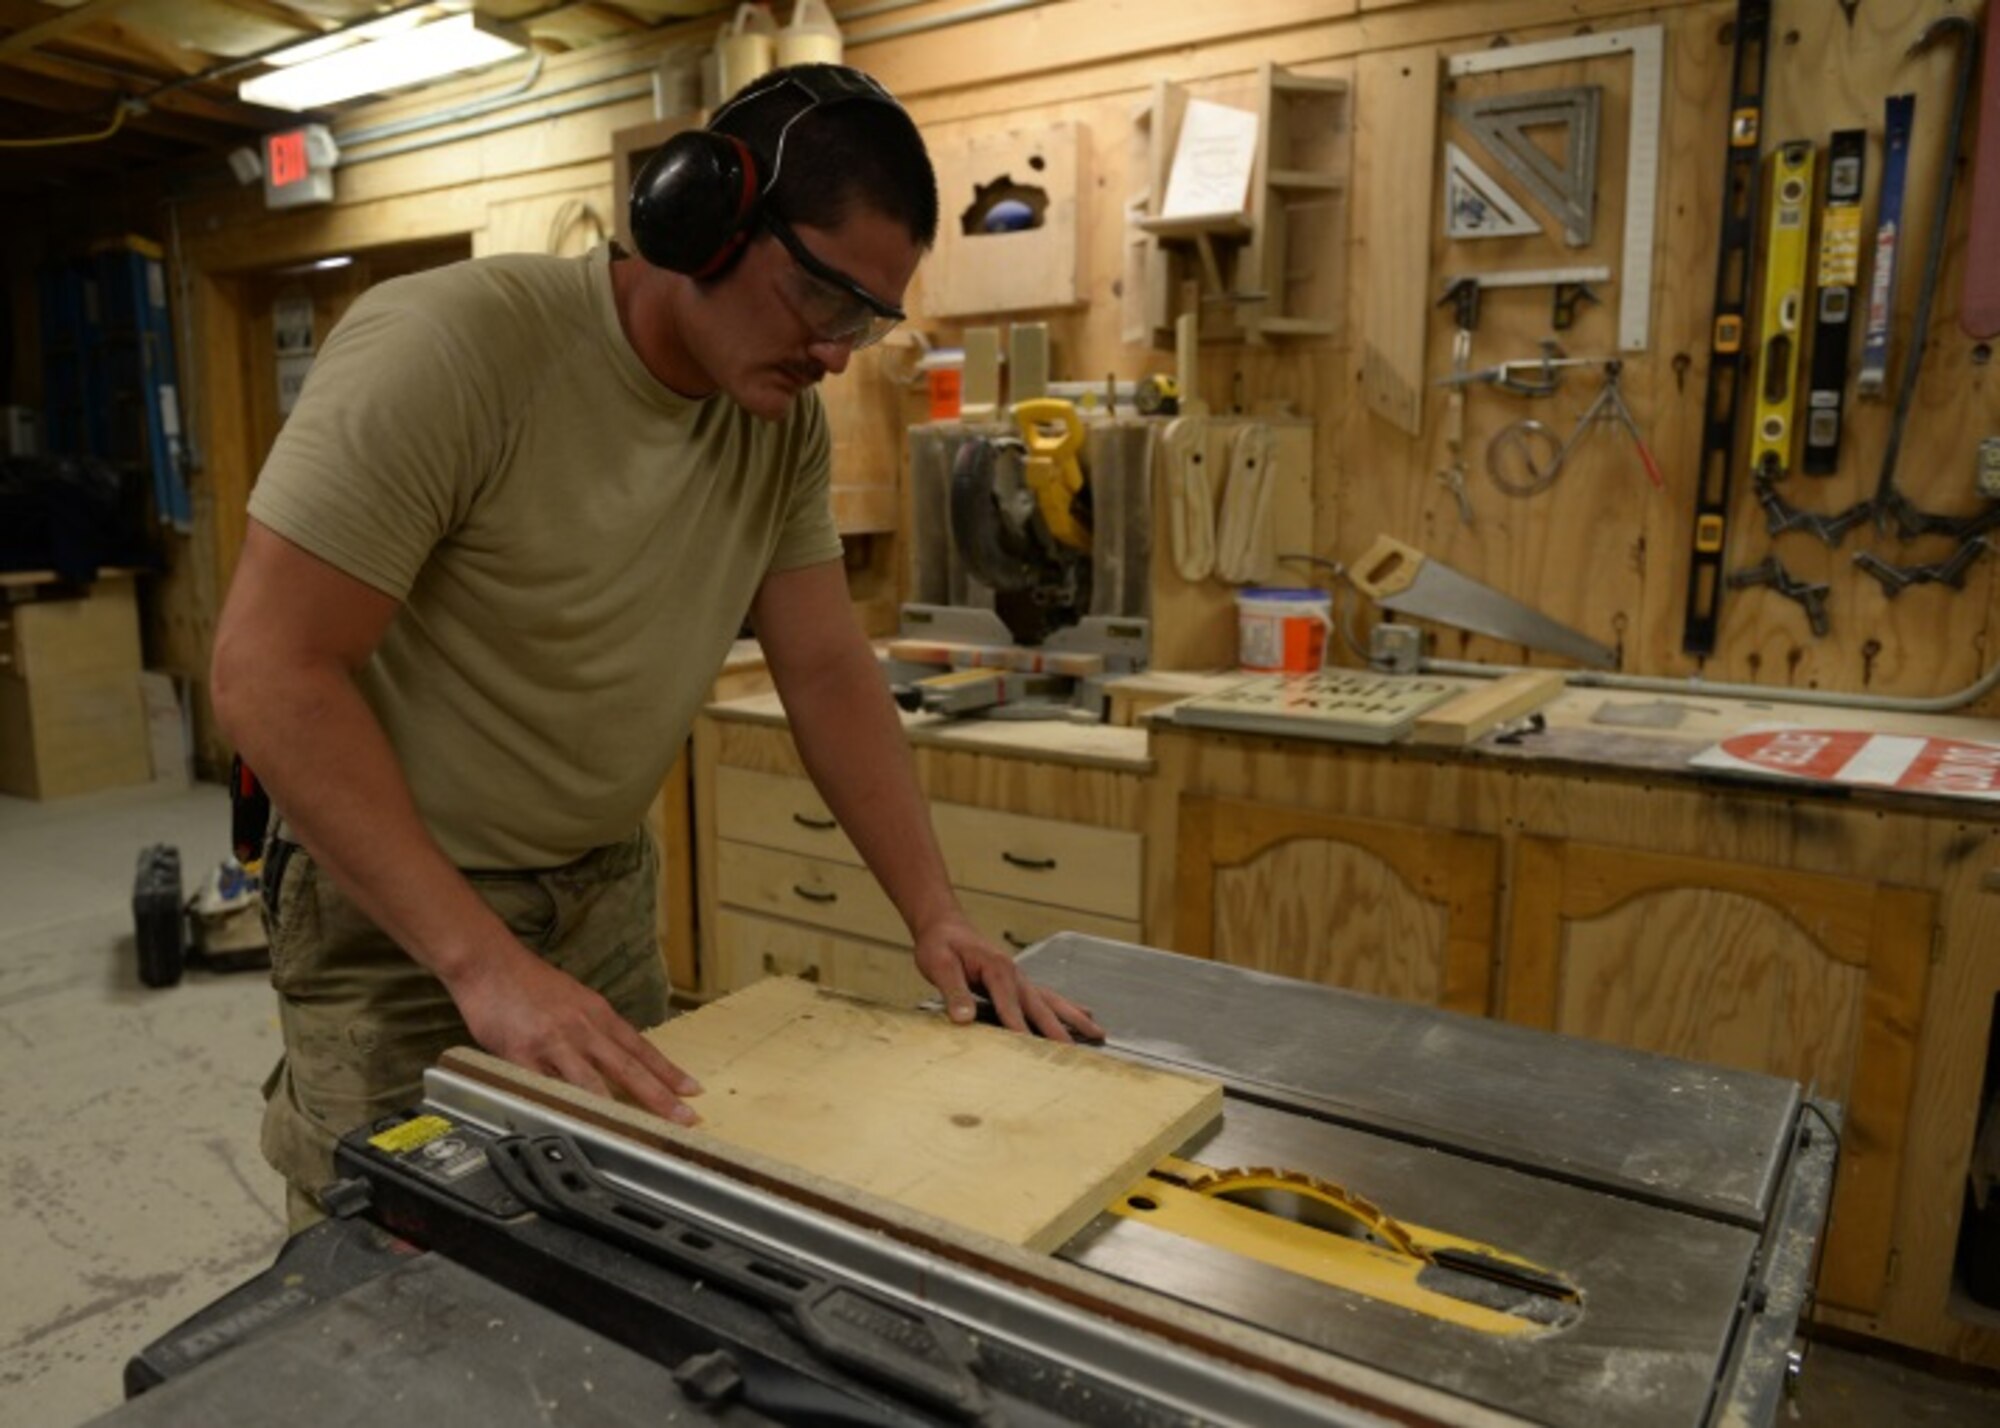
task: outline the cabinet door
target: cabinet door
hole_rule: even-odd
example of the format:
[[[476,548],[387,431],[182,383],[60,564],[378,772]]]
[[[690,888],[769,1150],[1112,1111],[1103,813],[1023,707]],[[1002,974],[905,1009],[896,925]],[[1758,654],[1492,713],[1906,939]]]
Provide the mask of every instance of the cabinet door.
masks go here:
[[[1283,975],[1478,1015],[1489,1012],[1500,844],[1494,838],[1427,827],[1341,817],[1313,810],[1219,798],[1183,796],[1180,804],[1175,945],[1184,953]]]
[[[1505,1008],[1509,1020],[1676,1056],[1786,1076],[1846,1105],[1843,1148],[1818,1293],[1823,1301],[1865,1313],[1878,1309],[1884,1288],[1935,912],[1929,892],[1769,867],[1525,837],[1517,844],[1514,904],[1508,938]]]

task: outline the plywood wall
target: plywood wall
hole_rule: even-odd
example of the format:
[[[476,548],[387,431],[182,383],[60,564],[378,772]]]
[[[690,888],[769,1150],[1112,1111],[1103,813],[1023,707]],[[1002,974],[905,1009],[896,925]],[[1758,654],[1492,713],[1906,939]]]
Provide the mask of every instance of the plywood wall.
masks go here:
[[[1225,404],[1293,400],[1315,420],[1319,438],[1316,538],[1320,554],[1349,561],[1385,531],[1619,648],[1627,671],[1902,694],[1933,694],[1969,684],[2000,651],[1990,637],[2000,559],[1986,558],[1959,594],[1931,585],[1890,600],[1851,560],[1858,548],[1899,564],[1933,561],[1955,548],[1943,537],[1908,545],[1864,530],[1833,552],[1802,532],[1771,541],[1745,476],[1735,481],[1728,569],[1755,563],[1775,548],[1798,576],[1831,585],[1832,632],[1814,639],[1799,606],[1761,589],[1726,594],[1719,654],[1700,666],[1680,651],[1721,186],[1733,4],[1504,3],[1387,5],[1232,8],[1245,27],[1291,20],[1275,29],[1035,73],[925,94],[918,54],[867,56],[891,84],[914,81],[913,108],[939,143],[994,123],[1076,121],[1091,128],[1099,187],[1091,213],[1091,308],[1051,319],[1065,376],[1166,368],[1166,357],[1122,344],[1113,284],[1122,272],[1121,198],[1142,180],[1130,170],[1132,114],[1157,76],[1183,81],[1194,95],[1236,102],[1260,58],[1355,81],[1357,128],[1346,333],[1335,341],[1207,352],[1204,394]],[[1409,343],[1407,312],[1394,332],[1368,330],[1412,301],[1412,257],[1433,303],[1447,271],[1620,262],[1632,62],[1610,59],[1457,82],[1465,93],[1585,83],[1604,86],[1596,238],[1583,250],[1547,237],[1448,243],[1441,234],[1442,143],[1428,147],[1427,176],[1383,157],[1389,139],[1410,129],[1407,95],[1459,51],[1653,22],[1665,26],[1665,79],[1651,348],[1626,363],[1626,395],[1668,477],[1664,491],[1650,487],[1619,430],[1594,432],[1553,489],[1529,500],[1505,495],[1484,475],[1486,443],[1503,425],[1531,415],[1566,433],[1596,390],[1596,381],[1573,381],[1558,398],[1536,402],[1476,388],[1467,410],[1467,458],[1476,523],[1468,529],[1435,474],[1445,463],[1442,402],[1427,390],[1421,432],[1412,436],[1370,411],[1360,395],[1371,345]],[[1859,5],[1851,27],[1831,0],[1777,0],[1770,52],[1766,146],[1854,126],[1874,131],[1866,217],[1872,235],[1883,95],[1904,89],[1919,94],[1905,244],[1913,256],[1925,245],[1949,99],[1950,49],[1906,59],[1903,51],[1933,16],[1971,9],[1951,0]],[[1925,509],[1970,512],[1976,439],[2000,430],[2000,378],[1954,321],[1965,254],[1966,193],[1961,183],[1926,364],[1899,468],[1904,486]],[[1839,509],[1873,489],[1887,438],[1890,402],[1852,403],[1841,472],[1828,481],[1794,476],[1785,494],[1812,509]],[[1475,365],[1531,354],[1552,331],[1546,295],[1529,291],[1488,295],[1475,343]],[[1560,338],[1574,354],[1615,352],[1617,278],[1597,306]],[[1084,57],[1083,14],[1057,42],[1054,11],[1089,12],[1109,24],[1119,6],[1084,2],[1051,10],[1036,39]],[[1452,317],[1432,307],[1421,347],[1427,381],[1448,371]],[[1446,632],[1441,652],[1482,660],[1519,660],[1521,650]],[[1906,333],[1917,287],[1910,268],[1899,288],[1899,333]],[[997,31],[979,53],[1006,63]],[[1457,133],[1450,119],[1437,118],[1439,139]]]
[[[1800,608],[1764,590],[1727,594],[1719,653],[1700,667],[1680,652],[1728,94],[1730,0],[1251,0],[1225,7],[1190,0],[1066,0],[870,43],[887,19],[850,23],[850,58],[899,92],[939,151],[996,129],[1072,123],[1088,134],[1083,202],[1086,306],[1047,313],[1059,378],[1171,370],[1170,355],[1123,342],[1124,203],[1144,181],[1134,121],[1161,78],[1201,97],[1248,105],[1262,61],[1354,82],[1355,178],[1342,230],[1347,288],[1339,337],[1203,350],[1203,393],[1222,408],[1288,404],[1315,425],[1313,547],[1323,557],[1351,560],[1386,531],[1620,649],[1626,671],[1916,695],[1965,686],[2000,652],[1991,636],[2000,557],[1987,557],[1959,593],[1921,586],[1891,602],[1850,560],[1863,547],[1899,563],[1937,559],[1949,541],[1904,545],[1862,532],[1834,552],[1797,533],[1775,547],[1795,573],[1831,585],[1832,633],[1813,639]],[[1407,135],[1407,107],[1452,54],[1502,44],[1657,22],[1665,27],[1665,94],[1651,349],[1627,360],[1625,392],[1667,474],[1663,492],[1648,486],[1615,428],[1592,434],[1554,489],[1532,500],[1504,496],[1484,475],[1485,444],[1502,425],[1530,414],[1566,432],[1595,389],[1594,379],[1534,404],[1479,388],[1467,407],[1467,460],[1477,522],[1468,530],[1435,473],[1444,462],[1443,404],[1427,385],[1416,435],[1372,413],[1360,394],[1370,344],[1421,350],[1426,384],[1448,370],[1451,317],[1432,304],[1447,270],[1619,261],[1631,65],[1615,59],[1467,82],[1468,90],[1584,83],[1604,86],[1596,241],[1585,251],[1546,238],[1447,244],[1440,231],[1441,142],[1391,162],[1383,135]],[[192,261],[218,272],[343,248],[469,233],[476,253],[539,235],[565,200],[611,204],[610,133],[651,117],[650,102],[638,98],[342,172],[342,202],[309,216],[264,216],[246,194],[183,216]],[[1863,0],[1850,25],[1834,0],[1776,0],[1765,146],[1857,125],[1875,131],[1865,218],[1872,234],[1883,95],[1897,89],[1919,94],[1907,251],[1922,252],[1948,105],[1949,50],[1908,59],[1902,52],[1932,16],[1975,9],[1973,0]],[[1961,187],[1923,381],[1900,466],[1907,489],[1925,508],[1968,511],[1977,438],[2000,431],[2000,376],[1955,323],[1967,210]],[[841,480],[884,480],[903,469],[901,426],[923,414],[908,377],[910,350],[868,355],[828,389]],[[1831,510],[1873,487],[1887,433],[1889,403],[1853,404],[1844,468],[1830,481],[1793,477],[1788,497]],[[1551,327],[1539,294],[1490,296],[1476,340],[1475,364],[1531,354]],[[632,87],[632,68],[703,32],[686,26],[552,61],[548,78]],[[1772,549],[1745,475],[1737,478],[1728,567],[1751,565]],[[1578,354],[1613,350],[1617,282],[1563,339]],[[893,607],[893,560],[862,551],[857,576],[877,624]],[[1522,650],[1446,633],[1442,653],[1515,662]],[[963,322],[924,322],[921,273],[913,307],[932,341],[955,343]],[[896,24],[964,9],[941,0],[895,13]],[[417,110],[407,99],[356,116],[370,124]],[[1899,302],[1904,333],[1917,285],[1908,277]],[[1438,139],[1456,132],[1449,118],[1432,116]]]

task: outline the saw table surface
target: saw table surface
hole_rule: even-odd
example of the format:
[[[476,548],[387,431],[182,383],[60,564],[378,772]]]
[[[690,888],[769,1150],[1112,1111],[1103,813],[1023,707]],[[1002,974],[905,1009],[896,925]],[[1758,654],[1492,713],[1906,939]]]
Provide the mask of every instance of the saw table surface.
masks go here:
[[[1795,1084],[1316,986],[1068,933],[1024,953],[1020,964],[1039,982],[1097,1009],[1119,1054],[1218,1076],[1229,1092],[1222,1123],[1177,1152],[1209,1166],[1278,1166],[1337,1182],[1398,1219],[1472,1238],[1556,1271],[1580,1287],[1583,1313],[1573,1324],[1524,1338],[1492,1338],[1257,1264],[1107,1212],[1059,1252],[1073,1262],[1551,1425],[1705,1423],[1740,1311],[1739,1302],[1772,1212],[1801,1094]]]

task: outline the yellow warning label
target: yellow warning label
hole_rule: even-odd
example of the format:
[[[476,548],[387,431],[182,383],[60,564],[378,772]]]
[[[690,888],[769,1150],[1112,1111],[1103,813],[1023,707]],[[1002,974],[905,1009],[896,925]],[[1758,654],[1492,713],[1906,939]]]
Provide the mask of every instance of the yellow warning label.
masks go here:
[[[372,1147],[393,1154],[408,1152],[431,1142],[452,1131],[451,1123],[437,1115],[425,1115],[416,1117],[371,1137],[369,1143]]]

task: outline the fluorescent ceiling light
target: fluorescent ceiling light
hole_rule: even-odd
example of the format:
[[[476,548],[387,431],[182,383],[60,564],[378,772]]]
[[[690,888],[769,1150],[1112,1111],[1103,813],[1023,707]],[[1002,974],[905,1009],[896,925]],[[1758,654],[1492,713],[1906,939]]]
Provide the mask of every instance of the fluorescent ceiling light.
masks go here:
[[[245,102],[294,111],[317,109],[358,96],[382,93],[495,63],[524,52],[527,40],[517,28],[470,12],[392,33],[324,55],[285,65],[239,85],[239,97]]]

